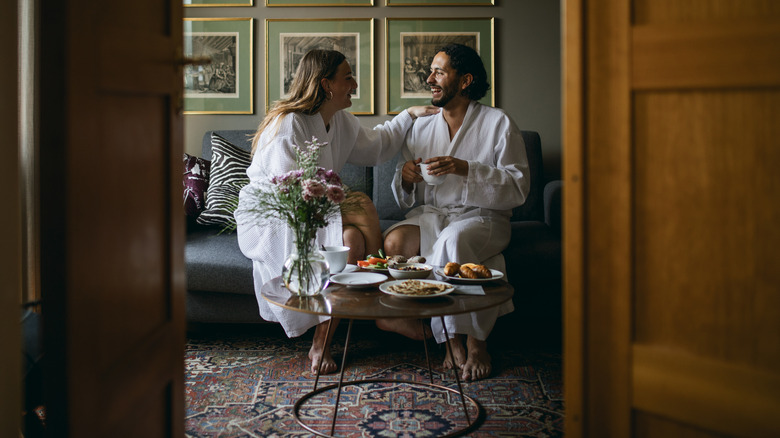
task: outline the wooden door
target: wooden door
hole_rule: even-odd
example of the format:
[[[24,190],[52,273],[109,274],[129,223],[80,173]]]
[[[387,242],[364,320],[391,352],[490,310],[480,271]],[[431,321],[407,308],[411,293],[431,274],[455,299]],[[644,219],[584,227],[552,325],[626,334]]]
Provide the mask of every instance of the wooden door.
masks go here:
[[[565,4],[564,30],[565,320],[565,372],[567,437],[653,437],[780,436],[780,259],[777,255],[780,233],[780,2],[769,0],[568,0]]]
[[[41,22],[41,284],[43,304],[47,424],[52,436],[93,437],[183,437],[183,355],[184,333],[183,215],[181,205],[182,118],[176,111],[183,80],[175,64],[181,41],[181,0],[75,0],[66,2],[40,2]]]

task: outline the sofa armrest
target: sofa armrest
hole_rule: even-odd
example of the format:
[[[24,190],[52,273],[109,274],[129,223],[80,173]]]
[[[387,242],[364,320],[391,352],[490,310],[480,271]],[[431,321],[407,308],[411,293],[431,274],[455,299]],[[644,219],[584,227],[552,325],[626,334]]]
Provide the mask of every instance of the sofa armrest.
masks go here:
[[[562,205],[562,180],[555,180],[546,184],[544,188],[544,219],[547,224],[557,235],[561,235]]]

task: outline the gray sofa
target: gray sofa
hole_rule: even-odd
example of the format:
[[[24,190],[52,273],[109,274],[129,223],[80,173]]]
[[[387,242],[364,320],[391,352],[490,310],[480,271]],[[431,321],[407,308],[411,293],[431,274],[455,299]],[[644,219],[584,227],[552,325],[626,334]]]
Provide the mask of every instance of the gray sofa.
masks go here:
[[[537,335],[558,340],[561,332],[561,198],[562,185],[560,181],[545,182],[542,168],[541,140],[537,132],[523,131],[530,167],[531,191],[525,204],[513,211],[511,244],[504,252],[507,268],[507,279],[515,288],[515,312],[499,319],[499,326],[509,326],[511,332],[531,330]],[[240,252],[235,233],[219,233],[221,229],[188,223],[186,245],[186,266],[187,288],[186,311],[188,323],[254,323],[263,322],[258,313],[252,278],[252,263]],[[341,173],[342,179],[352,188],[369,194],[377,206],[383,230],[405,216],[393,199],[390,185],[398,157],[374,168],[347,165]],[[236,146],[248,149],[251,130],[224,130],[215,132]],[[204,133],[201,158],[212,160],[211,131]]]

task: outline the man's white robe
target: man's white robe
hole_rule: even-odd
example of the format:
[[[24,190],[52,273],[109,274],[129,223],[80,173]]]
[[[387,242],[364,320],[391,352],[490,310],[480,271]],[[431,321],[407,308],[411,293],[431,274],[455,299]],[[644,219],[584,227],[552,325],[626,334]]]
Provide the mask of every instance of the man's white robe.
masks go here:
[[[355,116],[343,110],[333,116],[328,130],[320,114],[308,115],[297,113],[290,114],[273,123],[263,132],[247,173],[251,184],[256,186],[296,168],[295,151],[296,146],[305,147],[305,141],[311,141],[314,136],[321,142],[329,143],[321,151],[318,164],[327,170],[341,171],[345,163],[369,166],[376,165],[392,158],[401,148],[405,134],[413,123],[412,117],[405,110],[393,119],[372,129],[363,128]],[[293,337],[303,334],[310,328],[328,318],[289,311],[269,304],[260,294],[262,284],[281,274],[284,261],[294,248],[294,236],[287,224],[280,221],[259,222],[257,213],[252,211],[254,205],[249,186],[240,191],[238,206],[235,213],[239,246],[244,254],[253,261],[253,273],[256,295],[261,316],[266,320],[280,322],[288,336]],[[337,215],[329,220],[329,225],[318,232],[317,243],[328,246],[339,246],[343,244],[341,216]]]
[[[415,184],[411,194],[403,191],[401,174],[404,161],[398,163],[393,182],[393,192],[397,201],[402,208],[417,206],[406,215],[407,219],[389,229],[405,224],[419,225],[421,234],[420,253],[430,264],[442,266],[451,261],[461,263],[483,263],[506,274],[502,252],[508,245],[511,235],[510,220],[512,209],[524,203],[530,187],[528,162],[520,129],[502,110],[471,101],[461,127],[451,140],[448,127],[442,113],[418,120],[407,135],[403,151],[405,161],[443,156],[451,156],[468,161],[468,176],[447,175],[443,184],[433,186],[423,182]],[[466,334],[485,341],[498,317],[513,310],[511,301],[504,305],[479,312],[445,317],[448,333]],[[444,333],[439,317],[432,320],[433,332],[438,342],[444,342]]]

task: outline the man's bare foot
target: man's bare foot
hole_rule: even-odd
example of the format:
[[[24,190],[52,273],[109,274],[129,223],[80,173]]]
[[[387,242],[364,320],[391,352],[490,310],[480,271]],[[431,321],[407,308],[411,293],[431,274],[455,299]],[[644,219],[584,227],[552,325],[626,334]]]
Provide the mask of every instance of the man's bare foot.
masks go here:
[[[429,338],[433,335],[430,331],[425,329],[425,325],[419,319],[378,319],[376,322],[377,327],[385,331],[395,332],[415,340],[421,340]]]
[[[447,341],[450,348],[445,351],[447,351],[443,365],[444,369],[455,369],[453,368],[461,369],[466,362],[467,356],[463,343],[463,335],[456,335]],[[449,355],[451,350],[454,358]]]
[[[321,374],[330,374],[336,372],[338,367],[331,354],[330,347],[335,328],[338,323],[338,319],[332,319],[333,324],[328,335],[328,327],[329,321],[322,322],[316,326],[315,332],[311,347],[308,355],[311,362],[311,370],[312,374],[316,374],[322,360],[322,364],[320,370]]]
[[[462,379],[468,381],[479,380],[488,377],[492,371],[491,358],[487,350],[487,345],[486,341],[481,341],[469,336],[467,340],[468,357],[466,362],[462,367]]]

